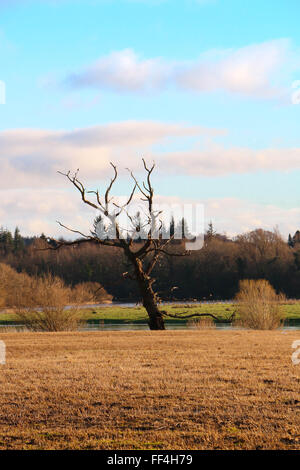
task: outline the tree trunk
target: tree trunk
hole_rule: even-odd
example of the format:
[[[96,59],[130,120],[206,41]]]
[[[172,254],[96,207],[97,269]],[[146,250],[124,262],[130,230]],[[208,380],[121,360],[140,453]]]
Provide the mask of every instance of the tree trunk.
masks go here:
[[[147,286],[147,282],[142,286],[139,282],[140,290],[142,295],[143,301],[143,305],[147,312],[149,317],[149,321],[148,322],[150,330],[165,330],[164,320],[162,314],[158,308],[155,294],[151,286],[151,284]]]
[[[152,288],[153,279],[150,278],[144,271],[142,263],[139,259],[135,259],[134,264],[136,277],[143,302],[143,305],[147,312],[149,317],[149,321],[148,322],[150,330],[165,330],[165,328],[163,316],[157,305],[156,295]]]

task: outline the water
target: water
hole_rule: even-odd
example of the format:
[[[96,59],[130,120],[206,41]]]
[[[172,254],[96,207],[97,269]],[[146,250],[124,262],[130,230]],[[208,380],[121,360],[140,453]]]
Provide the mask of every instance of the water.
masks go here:
[[[194,306],[206,304],[231,304],[236,302],[233,300],[217,300],[219,301],[211,300],[204,300],[200,301],[196,300],[182,300],[180,301],[164,301],[159,305],[180,305],[184,307],[188,306]],[[81,306],[81,308],[95,308],[112,307],[116,307],[129,308],[142,306],[142,304],[138,302],[119,302],[115,301],[110,303],[86,304]],[[68,309],[72,308],[72,304],[66,307]]]
[[[94,323],[96,324],[87,324],[79,330],[84,331],[126,331],[145,330],[149,330],[149,327],[147,323],[131,324],[130,323],[126,324],[108,324],[110,323],[104,324],[100,324]],[[194,329],[196,328],[189,324],[184,324],[166,323],[166,330],[179,330]],[[224,323],[220,323],[215,327],[218,329],[231,329],[236,328],[228,324]]]
[[[81,328],[80,331],[126,331],[145,330],[149,330],[149,327],[147,323],[131,324],[96,324],[88,324]],[[166,323],[166,330],[196,330],[195,326],[188,324],[184,324]],[[233,325],[229,323],[216,323],[212,329],[223,330],[242,330],[245,328],[238,327]],[[300,324],[298,325],[289,326],[285,326],[280,330],[285,331],[289,331],[300,330]]]
[[[106,323],[96,322],[94,323],[86,323],[83,327],[79,328],[79,331],[137,331],[142,331],[149,330],[149,327],[147,323]],[[185,324],[181,323],[180,324],[172,323],[166,323],[166,330],[196,330],[195,326],[189,323]],[[211,329],[222,330],[242,330],[245,328],[238,327],[233,325],[229,323],[220,323],[222,322],[214,324],[216,325]],[[0,333],[2,328],[9,329],[20,331],[26,331],[25,325],[8,324],[6,325],[0,325]],[[283,332],[300,330],[300,321],[298,324],[290,325],[285,326],[279,329]]]
[[[147,323],[106,323],[97,320],[85,324],[84,326],[80,328],[80,331],[133,331],[150,330]],[[235,302],[232,300],[217,300],[219,301],[209,300],[200,301],[194,300],[188,301],[178,301],[162,302],[162,305],[181,305],[185,307],[189,305],[218,304],[226,304]],[[121,307],[135,307],[141,304],[136,303],[116,302],[111,302],[113,303],[87,304],[80,307],[83,308],[88,308]],[[177,330],[196,329],[191,323],[171,323],[166,322],[166,330]],[[282,329],[282,331],[289,331],[300,330],[300,320],[291,320],[289,325],[285,325]],[[218,330],[237,330],[242,328],[234,326],[230,323],[220,323],[215,323],[215,328]],[[10,324],[0,325],[0,332],[2,328],[9,328],[16,329],[19,331],[24,331],[25,329],[23,325]],[[69,306],[65,308],[70,308],[73,306]]]

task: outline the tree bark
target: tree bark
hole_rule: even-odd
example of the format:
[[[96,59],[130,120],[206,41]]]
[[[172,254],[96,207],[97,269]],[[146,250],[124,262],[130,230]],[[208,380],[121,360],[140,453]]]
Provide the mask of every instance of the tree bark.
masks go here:
[[[141,284],[139,281],[140,290],[142,294],[143,301],[143,305],[147,312],[149,317],[149,321],[148,322],[150,330],[165,330],[165,328],[163,316],[157,305],[156,296],[150,284],[146,281],[142,281]]]
[[[165,326],[162,312],[160,311],[158,306],[157,301],[156,295],[152,288],[153,279],[145,273],[142,263],[138,258],[134,258],[133,264],[134,264],[136,279],[138,284],[142,299],[143,305],[147,312],[149,317],[149,321],[148,322],[150,330],[165,330]]]

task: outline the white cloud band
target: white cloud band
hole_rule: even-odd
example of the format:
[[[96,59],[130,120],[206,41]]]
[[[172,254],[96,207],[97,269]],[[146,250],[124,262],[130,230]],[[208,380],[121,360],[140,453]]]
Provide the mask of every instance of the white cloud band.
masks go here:
[[[167,61],[160,58],[142,59],[131,49],[116,51],[102,57],[93,64],[76,72],[71,73],[66,77],[65,82],[69,87],[76,88],[90,87],[119,92],[142,92],[154,90],[160,90],[170,85],[182,90],[201,92],[219,90],[267,99],[281,95],[282,91],[276,82],[282,66],[287,64],[289,57],[289,40],[279,39],[235,49],[215,50],[204,53],[195,61]]]

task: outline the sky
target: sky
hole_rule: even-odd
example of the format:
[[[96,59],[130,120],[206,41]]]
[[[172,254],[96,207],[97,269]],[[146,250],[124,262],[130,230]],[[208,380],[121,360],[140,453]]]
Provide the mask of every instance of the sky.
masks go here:
[[[171,204],[180,202],[204,205],[205,223],[212,221],[217,231],[231,236],[257,228],[272,230],[277,226],[284,237],[300,228],[300,35],[299,22],[300,4],[297,0],[132,0],[0,0],[0,103],[0,217],[0,225],[13,230],[17,225],[25,235],[67,236],[66,232],[56,221],[86,231],[94,215],[81,202],[79,196],[59,172],[78,171],[87,188],[103,190],[111,176],[110,160],[119,167],[120,178],[115,190],[116,197],[130,193],[129,168],[142,178],[142,156],[149,164],[155,160],[154,186],[158,201]]]

